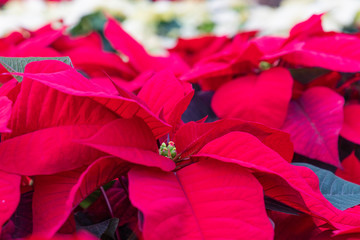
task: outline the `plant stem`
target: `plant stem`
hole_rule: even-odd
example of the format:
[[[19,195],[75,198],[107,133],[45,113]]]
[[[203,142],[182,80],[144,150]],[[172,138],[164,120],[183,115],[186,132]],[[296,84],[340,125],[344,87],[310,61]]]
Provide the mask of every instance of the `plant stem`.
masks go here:
[[[108,208],[110,214],[113,219],[114,217],[114,216],[112,208],[108,198],[106,192],[102,186],[101,185],[100,189],[103,195]],[[119,240],[121,240],[118,230],[118,226],[116,229],[116,238]]]

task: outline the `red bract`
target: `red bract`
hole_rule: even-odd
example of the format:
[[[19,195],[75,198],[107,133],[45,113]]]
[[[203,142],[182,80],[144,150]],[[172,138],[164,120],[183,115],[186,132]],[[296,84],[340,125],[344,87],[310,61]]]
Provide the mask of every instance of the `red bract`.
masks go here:
[[[166,173],[155,169],[135,168],[129,172],[129,181],[130,199],[135,206],[141,210],[144,215],[144,226],[143,233],[146,239],[209,239],[232,238],[246,238],[273,239],[273,228],[267,217],[264,206],[262,187],[253,175],[240,167],[209,160],[200,162],[187,167],[174,173]]]
[[[231,40],[227,37],[205,36],[204,37],[189,39],[178,39],[177,45],[173,48],[168,51],[173,52],[179,54],[185,61],[190,66],[192,66],[203,59],[222,50],[225,47],[227,47]]]
[[[338,155],[338,138],[343,122],[343,110],[344,98],[327,88],[321,87],[315,87],[308,90],[298,99],[290,102],[288,114],[282,129],[290,134],[294,143],[295,152],[311,158],[316,159],[335,166],[340,167],[340,163]]]
[[[263,143],[281,155],[286,161],[291,162],[293,155],[293,146],[287,133],[274,129],[269,128],[263,125],[255,123],[232,119],[225,119],[211,123],[201,124],[193,122],[188,123],[181,127],[176,133],[174,140],[176,144],[179,156],[185,158],[198,151],[209,142],[230,132],[235,131],[248,132],[255,136]]]
[[[295,66],[320,67],[327,69],[344,72],[355,72],[360,70],[360,59],[357,50],[360,45],[360,39],[357,37],[352,35],[332,32],[324,32],[321,26],[321,15],[314,15],[306,21],[294,26],[290,33],[290,35],[283,45],[271,54],[267,53],[263,58],[264,59],[273,61],[279,58]],[[323,44],[325,42],[328,44]]]
[[[289,72],[283,68],[274,68],[267,71],[263,72],[258,76],[252,75],[241,77],[225,84],[216,91],[212,100],[212,107],[217,115],[222,118],[239,118],[244,120],[258,122],[271,127],[280,128],[284,122],[286,115],[289,102],[291,98],[291,93],[293,80]]]
[[[179,81],[170,71],[164,71],[159,72],[147,81],[139,92],[138,97],[146,103],[152,111],[158,116],[163,119],[173,127],[173,129],[170,133],[171,137],[173,134],[181,124],[181,116],[184,112],[189,104],[194,94],[191,84]]]
[[[220,52],[206,57],[200,61],[188,72],[181,77],[182,80],[194,83],[199,83],[204,90],[215,90],[225,82],[230,80],[233,75],[244,74],[252,71],[252,69],[257,67],[262,54],[256,46],[250,45],[249,39],[254,36],[255,32],[245,33],[238,34],[228,46],[223,48]]]
[[[105,123],[120,117],[129,118],[136,116],[143,118],[150,124],[156,137],[161,136],[170,128],[160,121],[145,107],[132,99],[115,95],[110,95],[97,88],[68,65],[53,61],[30,63],[25,72],[21,91],[14,105],[13,114],[9,125],[12,132],[0,146],[2,169],[7,171],[30,175],[35,174],[46,174],[73,169],[88,164],[101,155],[101,154],[71,141],[75,139],[87,138],[98,130]],[[32,159],[37,160],[37,164],[32,164],[30,168],[25,163],[27,159],[26,155]],[[19,145],[24,145],[23,151],[17,151]],[[66,155],[66,164],[59,164],[64,161]],[[37,102],[42,102],[42,106],[35,104]],[[63,80],[59,86],[59,79]],[[78,106],[82,106],[79,112]],[[34,142],[29,139],[36,139]]]
[[[259,140],[247,133],[238,132],[234,132],[228,134],[209,143],[196,154],[192,158],[205,158],[215,159],[226,162],[238,164],[255,172],[254,174],[263,186],[266,195],[306,213],[311,213],[318,226],[322,225],[326,222],[339,229],[349,229],[358,226],[360,222],[357,214],[342,212],[331,205],[322,195],[319,190],[318,180],[315,174],[307,168],[293,166],[283,160],[280,156],[270,149],[264,146]]]
[[[140,73],[152,70],[158,71],[166,68],[178,75],[182,74],[188,70],[188,66],[182,60],[179,56],[175,54],[171,54],[167,57],[155,57],[148,54],[144,47],[123,30],[119,24],[113,19],[109,18],[106,24],[104,29],[104,33],[106,37],[110,42],[115,49],[129,58],[129,62],[133,67],[137,71]]]

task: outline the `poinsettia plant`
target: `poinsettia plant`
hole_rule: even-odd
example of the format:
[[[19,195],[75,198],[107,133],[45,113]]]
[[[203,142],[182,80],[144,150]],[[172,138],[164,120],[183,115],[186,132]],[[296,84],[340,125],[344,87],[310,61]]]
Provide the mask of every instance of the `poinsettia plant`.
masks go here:
[[[109,18],[104,27],[104,35],[115,50],[109,53],[103,49],[100,36],[96,32],[75,38],[67,35],[63,29],[52,29],[50,25],[35,32],[28,32],[30,38],[14,33],[0,41],[2,71],[0,93],[0,213],[1,239],[27,238],[32,239],[68,238],[83,239],[274,239],[357,239],[360,235],[360,210],[359,162],[360,126],[357,120],[360,110],[359,73],[360,69],[359,36],[324,31],[321,26],[321,15],[315,15],[306,21],[294,26],[287,38],[266,36],[257,38],[256,32],[242,32],[232,38],[222,37],[207,37],[180,41],[166,56],[153,56],[140,44],[124,31],[116,20]]]

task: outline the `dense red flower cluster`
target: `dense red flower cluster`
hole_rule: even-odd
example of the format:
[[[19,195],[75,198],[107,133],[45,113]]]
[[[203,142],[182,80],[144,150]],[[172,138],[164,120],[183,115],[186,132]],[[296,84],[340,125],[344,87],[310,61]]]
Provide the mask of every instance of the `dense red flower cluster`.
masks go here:
[[[360,89],[358,84],[360,68],[360,38],[356,35],[324,31],[321,26],[321,15],[316,15],[292,28],[289,37],[257,37],[255,32],[243,32],[232,38],[222,37],[204,37],[196,39],[180,39],[177,46],[169,51],[168,57],[152,56],[137,42],[127,34],[115,20],[109,18],[104,29],[105,37],[117,52],[104,52],[100,36],[96,33],[74,38],[65,34],[63,29],[53,29],[50,25],[33,32],[27,31],[15,32],[0,40],[0,52],[2,56],[20,58],[0,58],[2,65],[0,96],[0,211],[1,239],[27,238],[32,239],[94,239],[86,230],[100,237],[110,231],[110,238],[127,239],[129,231],[140,239],[358,239],[360,235],[360,187],[341,178],[360,184],[358,152],[360,141]],[[18,67],[29,57],[70,57],[72,64],[54,60],[32,61],[23,68]],[[100,187],[102,195],[89,200]],[[216,116],[202,119],[200,113]],[[208,100],[200,101],[206,95]]]

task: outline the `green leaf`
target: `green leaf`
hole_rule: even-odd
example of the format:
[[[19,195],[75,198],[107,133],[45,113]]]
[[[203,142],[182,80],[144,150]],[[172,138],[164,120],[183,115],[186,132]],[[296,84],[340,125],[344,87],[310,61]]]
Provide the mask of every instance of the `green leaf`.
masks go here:
[[[318,176],[320,189],[321,192],[327,200],[328,200],[337,208],[341,210],[345,210],[360,204],[360,185],[355,184],[338,177],[331,172],[327,170],[322,169],[307,163],[292,163],[295,165],[300,166],[304,166],[309,168]]]
[[[116,52],[111,45],[104,35],[104,26],[107,21],[107,18],[102,11],[96,11],[96,12],[83,16],[80,20],[77,25],[70,29],[70,34],[73,36],[82,36],[94,31],[100,34],[103,43],[103,47],[105,51]],[[111,16],[118,20],[118,21],[122,22],[127,18],[123,15],[119,14],[115,15]]]
[[[94,30],[97,31],[102,32],[103,30],[104,24],[106,23],[107,19],[105,15],[100,11],[98,11],[84,16],[80,19],[79,23],[70,30],[71,35],[76,36],[84,35]]]
[[[28,57],[24,58],[10,57],[0,57],[0,64],[1,64],[11,73],[17,72],[18,73],[23,73],[26,65],[31,62],[46,60],[56,60],[61,61],[73,67],[72,63],[69,57]],[[23,77],[21,76],[14,76],[15,80],[16,78],[18,82],[22,82]]]
[[[207,34],[212,33],[216,25],[215,23],[209,20],[207,21],[206,21],[197,26],[197,28],[201,33],[205,33]]]
[[[307,84],[311,82],[317,78],[331,72],[331,71],[326,69],[313,67],[314,68],[307,68],[289,69],[289,70],[293,78],[297,81],[303,84]]]
[[[118,218],[111,218],[99,223],[87,226],[77,226],[77,230],[85,230],[93,234],[98,238],[105,239],[116,239],[115,234],[116,230],[118,226],[119,220]]]
[[[100,189],[98,189],[93,192],[78,205],[84,209],[87,209],[89,207],[100,197],[101,193]],[[115,181],[115,180],[112,181],[103,185],[104,190],[107,190],[112,187]]]

